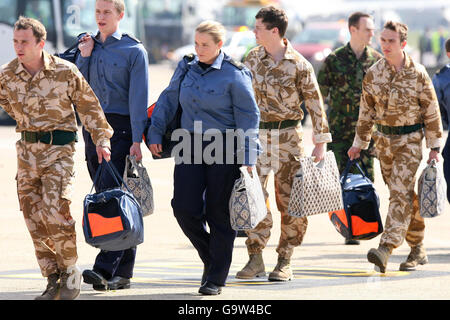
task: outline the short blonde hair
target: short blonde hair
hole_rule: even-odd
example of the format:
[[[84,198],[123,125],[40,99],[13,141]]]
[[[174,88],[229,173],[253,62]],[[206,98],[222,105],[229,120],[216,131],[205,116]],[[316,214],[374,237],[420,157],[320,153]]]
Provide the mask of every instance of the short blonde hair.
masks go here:
[[[104,1],[112,3],[119,14],[120,14],[125,11],[125,5],[124,0],[102,0],[100,1]],[[98,1],[100,0],[96,0],[96,2]]]
[[[220,23],[216,21],[211,20],[207,20],[202,22],[197,26],[195,31],[201,33],[206,33],[212,36],[213,39],[216,44],[220,42],[220,41],[224,42],[225,41],[226,31],[223,25]]]

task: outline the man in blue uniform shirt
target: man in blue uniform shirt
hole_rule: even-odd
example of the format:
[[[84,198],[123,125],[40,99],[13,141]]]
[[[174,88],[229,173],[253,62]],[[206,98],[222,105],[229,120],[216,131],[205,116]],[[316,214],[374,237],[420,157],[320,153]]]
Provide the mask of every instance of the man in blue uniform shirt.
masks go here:
[[[143,159],[140,146],[147,119],[148,91],[148,57],[144,46],[137,40],[130,36],[119,31],[119,22],[123,18],[125,8],[123,0],[97,0],[95,16],[99,30],[96,35],[86,35],[80,41],[79,47],[81,55],[76,62],[78,67],[91,86],[98,98],[108,121],[114,130],[114,134],[111,140],[111,160],[119,173],[123,174],[125,167],[125,159],[128,154],[136,156],[137,161]],[[85,270],[83,274],[84,282],[92,284],[95,290],[118,289],[129,288],[135,262],[136,248],[131,248],[123,251],[101,251],[98,255],[92,270]],[[92,179],[99,165],[95,148],[89,135],[83,130],[87,166]],[[95,186],[98,191],[116,186],[112,176],[105,172]]]
[[[449,130],[450,106],[450,64],[448,64],[445,66],[435,74],[432,80],[434,85],[437,96],[439,102],[443,125],[444,130]],[[444,173],[447,184],[447,198],[450,203],[450,135],[449,135],[442,153],[444,161]],[[447,39],[445,46],[448,58],[450,58],[450,39]]]

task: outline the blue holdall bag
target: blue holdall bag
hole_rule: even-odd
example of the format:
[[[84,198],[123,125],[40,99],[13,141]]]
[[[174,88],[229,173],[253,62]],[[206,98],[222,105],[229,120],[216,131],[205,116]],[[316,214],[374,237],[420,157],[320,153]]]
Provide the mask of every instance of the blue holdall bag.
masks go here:
[[[93,186],[90,193],[85,197],[83,205],[83,232],[87,243],[96,248],[107,251],[119,251],[131,248],[143,243],[144,237],[144,231],[142,211],[139,204],[121,177],[112,163],[103,160],[96,173]],[[102,171],[106,171],[114,177],[117,187],[92,194],[94,186],[99,178]],[[126,190],[121,188],[122,183]]]
[[[338,232],[347,240],[368,240],[373,238],[383,232],[383,227],[379,210],[380,200],[372,182],[368,177],[367,171],[363,162],[359,159],[354,160],[349,160],[344,171],[341,176],[341,183],[344,206],[344,210],[329,213],[329,217]],[[349,173],[350,169],[354,166],[359,170],[360,174]],[[361,167],[358,163],[358,160],[361,164]]]

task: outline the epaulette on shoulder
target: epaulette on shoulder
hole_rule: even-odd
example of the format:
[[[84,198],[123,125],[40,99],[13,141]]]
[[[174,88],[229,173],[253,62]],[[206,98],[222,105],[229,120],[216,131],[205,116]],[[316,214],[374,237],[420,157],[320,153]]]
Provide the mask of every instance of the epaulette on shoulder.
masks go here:
[[[133,35],[127,33],[123,33],[122,36],[126,36],[138,43],[143,43]]]
[[[191,54],[187,54],[183,57],[189,62],[190,62],[194,60],[195,58],[195,54],[193,53],[189,53]]]
[[[242,63],[235,60],[231,58],[228,60],[227,60],[228,62],[240,70],[241,70],[245,67],[244,66]]]
[[[444,66],[436,71],[436,75],[438,75],[445,72],[450,71],[450,67],[447,65]]]

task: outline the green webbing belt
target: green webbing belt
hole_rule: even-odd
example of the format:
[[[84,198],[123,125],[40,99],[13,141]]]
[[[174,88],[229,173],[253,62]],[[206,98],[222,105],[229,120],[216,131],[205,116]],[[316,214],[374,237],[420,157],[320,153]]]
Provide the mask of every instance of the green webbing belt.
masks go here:
[[[46,132],[37,132],[21,131],[21,140],[32,143],[43,142],[41,143],[56,145],[64,145],[70,143],[74,141],[77,142],[78,140],[77,132],[66,131],[58,130]]]

